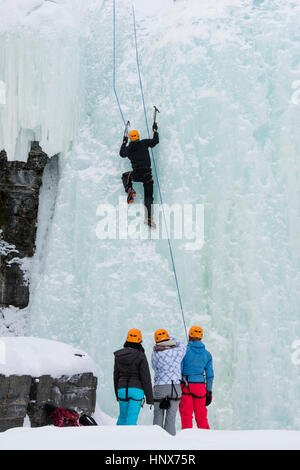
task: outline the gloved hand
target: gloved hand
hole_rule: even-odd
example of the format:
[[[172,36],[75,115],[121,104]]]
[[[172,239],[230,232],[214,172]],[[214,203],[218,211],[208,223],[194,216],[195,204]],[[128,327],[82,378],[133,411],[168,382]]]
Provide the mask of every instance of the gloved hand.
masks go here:
[[[123,140],[123,144],[127,144],[128,140],[128,136],[124,136]]]
[[[158,130],[158,126],[156,122],[154,122],[152,127],[153,131],[153,132]]]
[[[211,391],[207,391],[206,394],[206,401],[205,405],[206,407],[210,405],[212,401],[212,393]]]

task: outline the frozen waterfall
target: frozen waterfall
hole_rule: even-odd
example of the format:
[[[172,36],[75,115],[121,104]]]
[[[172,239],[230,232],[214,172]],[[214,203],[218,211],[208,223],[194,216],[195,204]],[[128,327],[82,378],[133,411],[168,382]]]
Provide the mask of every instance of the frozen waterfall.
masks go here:
[[[146,104],[150,122],[154,103],[162,110],[159,118],[160,144],[154,151],[164,202],[170,204],[201,204],[204,208],[204,246],[198,250],[187,250],[183,240],[173,240],[172,244],[187,325],[200,324],[204,330],[204,342],[214,358],[215,379],[212,404],[208,411],[211,426],[216,429],[300,429],[300,418],[295,411],[300,408],[299,366],[292,359],[293,345],[300,333],[300,162],[299,158],[300,80],[300,4],[295,0],[186,0],[155,2],[135,0],[140,57]],[[146,351],[149,359],[155,329],[165,327],[175,336],[185,338],[176,289],[166,240],[130,239],[98,239],[97,228],[100,218],[99,205],[106,203],[115,208],[124,194],[120,176],[131,166],[118,156],[124,126],[113,94],[113,12],[111,0],[1,0],[0,13],[8,20],[0,28],[0,147],[6,149],[10,159],[24,159],[29,141],[35,139],[50,156],[59,153],[59,173],[54,165],[46,171],[47,184],[41,194],[36,256],[33,263],[30,308],[31,317],[30,334],[69,343],[87,351],[97,364],[99,381],[98,403],[104,412],[117,415],[112,376],[114,351],[122,346],[128,329],[134,327],[142,329]],[[117,5],[117,86],[122,108],[127,119],[147,137],[137,71],[130,0],[118,0]],[[143,409],[139,422],[151,423],[150,410]],[[142,186],[137,184],[138,202],[142,202]]]

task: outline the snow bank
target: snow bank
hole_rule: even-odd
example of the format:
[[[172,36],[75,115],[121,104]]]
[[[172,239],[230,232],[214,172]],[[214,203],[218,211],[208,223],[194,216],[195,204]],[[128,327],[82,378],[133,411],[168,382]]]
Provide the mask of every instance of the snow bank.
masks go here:
[[[78,450],[111,450],[115,449],[122,450],[161,450],[165,449],[198,450],[295,450],[300,448],[300,432],[288,431],[210,431],[194,429],[178,432],[174,438],[157,426],[106,426],[74,428],[56,428],[51,426],[40,428],[15,428],[0,434],[0,450],[31,450],[52,450],[56,449],[63,450],[67,449]]]
[[[69,345],[60,342],[30,337],[0,337],[0,373],[7,376],[12,375],[29,375],[33,377],[39,377],[43,375],[50,375],[55,378],[65,374],[72,375],[87,372],[93,372],[96,376],[94,363],[86,353]]]
[[[23,336],[27,328],[28,320],[28,308],[21,309],[12,305],[8,307],[0,309],[0,338],[3,336]]]

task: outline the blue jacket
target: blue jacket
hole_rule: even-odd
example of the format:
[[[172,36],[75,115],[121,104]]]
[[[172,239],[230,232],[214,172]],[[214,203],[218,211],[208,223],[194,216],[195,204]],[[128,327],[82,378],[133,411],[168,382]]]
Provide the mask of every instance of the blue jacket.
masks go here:
[[[200,341],[191,342],[191,340],[187,346],[187,350],[182,362],[181,366],[182,370],[182,375],[187,378],[189,383],[206,383],[207,391],[212,391],[212,387],[214,375],[212,361],[212,357],[210,353],[205,349],[205,345]]]

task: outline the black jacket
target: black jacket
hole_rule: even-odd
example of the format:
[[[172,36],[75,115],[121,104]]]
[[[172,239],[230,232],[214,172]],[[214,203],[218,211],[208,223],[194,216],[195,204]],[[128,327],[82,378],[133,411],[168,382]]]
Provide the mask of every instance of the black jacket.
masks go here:
[[[147,359],[145,353],[137,349],[129,347],[124,347],[123,349],[119,350],[114,353],[115,358],[114,371],[114,385],[116,397],[118,389],[121,388],[132,387],[144,390],[147,404],[154,404],[153,397],[150,372]]]
[[[128,158],[131,162],[133,170],[140,168],[151,168],[151,161],[149,152],[148,147],[152,148],[156,146],[159,142],[159,137],[158,132],[154,132],[153,139],[144,139],[138,141],[130,142],[128,146],[124,143],[122,145],[120,149],[120,156],[123,158]]]

